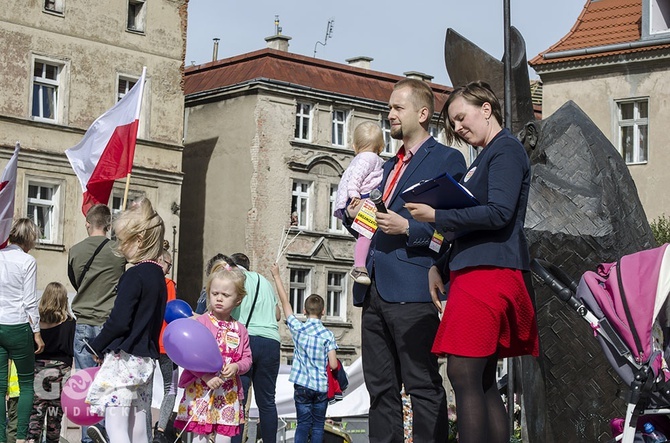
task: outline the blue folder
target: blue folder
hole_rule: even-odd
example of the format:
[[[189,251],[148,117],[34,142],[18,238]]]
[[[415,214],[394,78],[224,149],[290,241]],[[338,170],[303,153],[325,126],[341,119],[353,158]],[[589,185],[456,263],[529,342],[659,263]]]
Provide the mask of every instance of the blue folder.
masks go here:
[[[423,203],[428,205],[435,209],[458,209],[480,205],[476,198],[453,178],[447,172],[435,178],[422,181],[405,190],[400,196],[405,202],[419,203]]]

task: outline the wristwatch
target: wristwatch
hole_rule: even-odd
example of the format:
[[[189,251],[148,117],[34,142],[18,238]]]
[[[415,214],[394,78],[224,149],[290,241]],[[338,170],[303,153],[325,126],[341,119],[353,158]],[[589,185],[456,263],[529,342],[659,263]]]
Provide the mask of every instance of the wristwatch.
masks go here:
[[[405,231],[406,236],[408,236],[409,238],[410,234],[410,228],[409,223]]]

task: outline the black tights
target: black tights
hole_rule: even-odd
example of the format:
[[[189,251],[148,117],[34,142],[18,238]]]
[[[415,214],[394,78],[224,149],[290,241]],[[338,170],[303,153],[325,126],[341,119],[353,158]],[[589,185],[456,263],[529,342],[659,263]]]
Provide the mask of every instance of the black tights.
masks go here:
[[[459,443],[480,443],[484,442],[497,443],[509,443],[509,426],[506,409],[497,388],[496,379],[497,355],[483,358],[458,357],[452,355],[448,357],[447,368],[448,376],[455,393],[457,413],[457,424],[459,439]]]

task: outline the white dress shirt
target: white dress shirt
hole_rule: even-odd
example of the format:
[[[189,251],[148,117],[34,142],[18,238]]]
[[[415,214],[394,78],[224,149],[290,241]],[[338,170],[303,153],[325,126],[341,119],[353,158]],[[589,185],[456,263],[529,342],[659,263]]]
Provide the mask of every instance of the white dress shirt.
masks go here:
[[[0,325],[14,325],[26,323],[30,323],[33,332],[38,332],[40,319],[38,309],[38,300],[36,288],[36,259],[22,250],[19,246],[11,244],[5,248],[0,250]]]

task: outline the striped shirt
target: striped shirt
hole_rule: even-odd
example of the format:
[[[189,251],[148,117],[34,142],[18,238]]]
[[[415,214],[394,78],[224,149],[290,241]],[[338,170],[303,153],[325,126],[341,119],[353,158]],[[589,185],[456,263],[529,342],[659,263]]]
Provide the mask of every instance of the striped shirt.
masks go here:
[[[304,387],[320,392],[328,392],[327,370],[328,360],[327,355],[329,351],[338,349],[332,332],[325,328],[320,319],[309,318],[303,323],[292,315],[286,320],[294,342],[294,356],[289,381]]]

